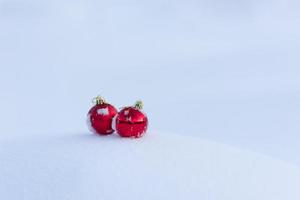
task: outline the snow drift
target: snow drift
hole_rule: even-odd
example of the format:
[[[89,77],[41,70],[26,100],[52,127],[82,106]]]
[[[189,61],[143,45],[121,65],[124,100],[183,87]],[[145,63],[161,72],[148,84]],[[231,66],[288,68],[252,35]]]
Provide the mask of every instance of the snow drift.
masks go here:
[[[300,169],[287,163],[264,156],[244,151],[225,145],[199,139],[201,138],[172,134],[152,132],[140,139],[124,139],[115,135],[109,136],[98,136],[90,134],[77,134],[61,136],[13,140],[2,142],[0,152],[1,161],[0,170],[0,199],[15,200],[31,200],[50,199],[69,200],[129,199],[133,200],[148,199],[192,199],[213,200],[220,199],[224,200],[283,199],[300,199]]]

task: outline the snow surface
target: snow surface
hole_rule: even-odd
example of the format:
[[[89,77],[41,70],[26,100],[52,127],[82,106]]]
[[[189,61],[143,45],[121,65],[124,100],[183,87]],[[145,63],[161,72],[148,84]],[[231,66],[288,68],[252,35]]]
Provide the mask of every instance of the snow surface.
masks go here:
[[[114,0],[110,1],[96,0],[0,0],[0,199],[11,200],[34,199],[151,199],[189,199],[212,199],[298,199],[300,153],[300,58],[300,0],[253,0],[249,1],[231,0],[146,0],[134,1]],[[99,93],[110,103],[119,108],[133,104],[136,99],[142,99],[149,121],[149,134],[139,140],[124,140],[116,136],[108,137],[97,137],[89,134],[85,122],[91,99]]]
[[[18,141],[2,143],[0,152],[1,160],[0,199],[32,200],[49,199],[71,200],[128,199],[137,200],[170,199],[237,200],[270,199],[275,200],[300,199],[300,172],[299,168],[287,163],[265,156],[233,148],[229,146],[200,139],[196,137],[157,132],[151,132],[140,139],[129,139],[121,138],[116,135],[108,136],[98,136],[86,133],[57,137],[43,137],[24,139]]]
[[[118,107],[133,104],[136,99],[142,99],[153,129],[193,135],[269,155],[299,164],[300,116],[300,62],[299,58],[300,46],[300,0],[264,0],[260,1],[218,0],[211,1],[205,0],[152,0],[130,1],[116,0],[111,1],[95,0],[0,0],[0,122],[0,140],[4,137],[20,137],[30,135],[64,134],[68,132],[84,131],[86,127],[84,118],[91,106],[88,102],[99,93],[110,103]]]

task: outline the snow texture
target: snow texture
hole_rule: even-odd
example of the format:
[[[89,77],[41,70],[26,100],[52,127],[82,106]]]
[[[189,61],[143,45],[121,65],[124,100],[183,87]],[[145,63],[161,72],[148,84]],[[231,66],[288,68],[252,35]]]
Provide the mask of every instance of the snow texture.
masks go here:
[[[183,0],[121,1],[85,0],[0,0],[0,194],[0,200],[66,200],[147,199],[256,200],[299,199],[300,129],[300,67],[300,0],[229,1]],[[133,104],[135,100],[142,99],[150,124],[149,133],[137,140],[120,138],[115,135],[98,137],[88,131],[85,122],[86,114],[92,106],[89,102],[99,92],[107,101],[117,107]]]
[[[93,200],[105,199],[118,200],[125,199],[138,200],[169,199],[238,200],[269,199],[276,200],[299,199],[300,169],[290,164],[265,156],[233,148],[229,146],[202,140],[197,137],[192,137],[166,133],[150,132],[141,139],[124,139],[115,135],[107,136],[98,136],[88,133],[57,137],[42,137],[11,142],[2,143],[0,152],[1,160],[0,199],[33,200],[47,199],[74,200],[88,199]]]
[[[137,99],[142,99],[153,129],[193,135],[270,155],[291,162],[299,164],[300,141],[300,91],[300,62],[299,58],[300,46],[300,1],[290,0],[238,1],[179,0],[169,1],[161,0],[141,1],[65,0],[0,0],[0,121],[0,139],[36,135],[53,135],[86,130],[84,119],[91,106],[88,102],[100,92],[111,103],[116,106],[132,105]]]

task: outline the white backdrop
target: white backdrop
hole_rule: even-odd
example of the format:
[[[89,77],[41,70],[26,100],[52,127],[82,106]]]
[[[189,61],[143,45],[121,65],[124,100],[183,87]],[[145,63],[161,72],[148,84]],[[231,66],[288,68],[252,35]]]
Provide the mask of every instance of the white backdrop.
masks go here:
[[[299,59],[300,41],[300,1],[286,0],[239,1],[235,0],[196,1],[192,0],[158,1],[107,1],[11,0],[0,0],[0,133],[0,140],[28,137],[30,135],[63,135],[75,133],[88,133],[85,123],[86,114],[91,105],[90,99],[99,93],[118,107],[131,104],[138,99],[144,100],[145,108],[150,120],[150,128],[153,135],[158,130],[190,135],[217,141],[273,156],[300,165],[299,151],[300,117],[300,63]]]

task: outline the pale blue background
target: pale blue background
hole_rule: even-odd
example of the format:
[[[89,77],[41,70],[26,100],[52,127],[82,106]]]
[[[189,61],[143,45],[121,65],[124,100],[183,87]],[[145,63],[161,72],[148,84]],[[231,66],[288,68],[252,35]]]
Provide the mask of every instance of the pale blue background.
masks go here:
[[[89,1],[45,0],[40,1],[26,0],[0,0],[0,121],[0,140],[5,138],[26,137],[30,135],[62,135],[77,132],[88,132],[85,123],[85,116],[91,105],[90,99],[99,93],[118,107],[132,104],[136,99],[143,98],[153,134],[158,130],[189,135],[190,134],[266,154],[295,163],[300,164],[299,152],[300,116],[300,27],[300,1],[286,0],[238,1],[234,0],[224,1],[220,0],[206,1],[179,0],[173,1],[158,0],[152,1]]]

